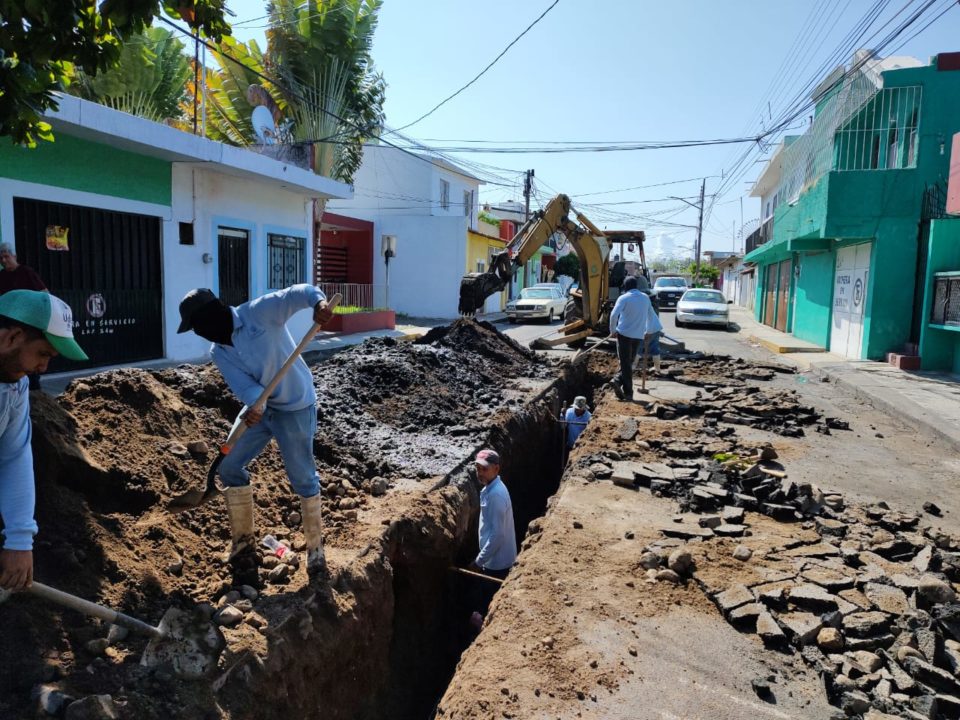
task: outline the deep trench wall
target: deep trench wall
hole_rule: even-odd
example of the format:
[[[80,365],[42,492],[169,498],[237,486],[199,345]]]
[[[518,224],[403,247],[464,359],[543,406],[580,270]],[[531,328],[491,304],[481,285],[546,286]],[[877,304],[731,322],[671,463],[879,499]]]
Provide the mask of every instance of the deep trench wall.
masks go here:
[[[239,658],[215,684],[218,700],[234,720],[356,719],[427,718],[447,685],[469,638],[461,632],[466,624],[460,584],[451,578],[450,565],[458,560],[469,561],[477,551],[477,520],[479,509],[479,486],[472,472],[473,452],[424,497],[413,512],[390,523],[379,540],[364,549],[352,563],[338,574],[330,588],[320,588],[297,612],[268,633],[268,654],[263,660],[251,655]],[[556,491],[562,469],[560,463],[563,436],[557,420],[561,404],[577,394],[590,394],[585,365],[569,366],[561,377],[519,410],[495,418],[485,439],[476,447],[495,447],[503,458],[501,473],[512,494],[519,546],[529,522],[543,513],[548,497]]]

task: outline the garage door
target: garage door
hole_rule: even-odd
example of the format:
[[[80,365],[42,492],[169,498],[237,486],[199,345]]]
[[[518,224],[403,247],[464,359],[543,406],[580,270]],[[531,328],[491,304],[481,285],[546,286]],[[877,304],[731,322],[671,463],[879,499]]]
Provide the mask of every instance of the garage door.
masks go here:
[[[162,328],[161,219],[156,217],[20,198],[14,198],[15,237],[18,260],[36,270],[52,293],[66,301],[74,311],[75,335],[91,360],[79,363],[56,358],[50,365],[49,373],[161,358],[163,354]]]
[[[863,323],[872,243],[862,243],[857,245],[838,249],[836,263],[830,351],[854,359],[860,359],[862,355]]]

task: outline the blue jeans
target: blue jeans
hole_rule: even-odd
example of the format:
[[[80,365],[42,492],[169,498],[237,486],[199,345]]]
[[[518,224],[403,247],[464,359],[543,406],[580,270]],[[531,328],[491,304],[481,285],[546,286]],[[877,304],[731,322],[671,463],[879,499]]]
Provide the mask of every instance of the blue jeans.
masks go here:
[[[293,411],[278,411],[266,407],[261,421],[245,431],[228,455],[224,456],[218,472],[226,487],[239,487],[249,485],[250,475],[244,467],[257,456],[272,438],[276,439],[292,489],[304,499],[320,493],[319,477],[313,452],[313,442],[317,424],[316,407],[312,405],[301,410]]]

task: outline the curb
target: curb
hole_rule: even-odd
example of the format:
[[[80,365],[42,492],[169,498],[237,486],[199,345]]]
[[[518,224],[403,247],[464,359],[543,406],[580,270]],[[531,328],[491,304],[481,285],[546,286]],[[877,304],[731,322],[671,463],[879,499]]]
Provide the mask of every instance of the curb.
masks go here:
[[[937,423],[935,418],[930,418],[919,412],[912,412],[903,406],[905,402],[921,411],[922,407],[909,400],[905,400],[897,394],[889,399],[877,393],[866,390],[858,384],[845,377],[843,373],[839,373],[826,367],[811,365],[810,371],[832,383],[842,387],[862,401],[908,426],[918,428],[948,444],[955,450],[960,452],[960,435],[951,434],[942,428],[942,423]]]
[[[758,344],[770,351],[778,354],[797,353],[825,353],[826,349],[815,347],[797,347],[781,344],[775,341],[759,337],[755,335],[749,335],[748,340],[752,343]]]

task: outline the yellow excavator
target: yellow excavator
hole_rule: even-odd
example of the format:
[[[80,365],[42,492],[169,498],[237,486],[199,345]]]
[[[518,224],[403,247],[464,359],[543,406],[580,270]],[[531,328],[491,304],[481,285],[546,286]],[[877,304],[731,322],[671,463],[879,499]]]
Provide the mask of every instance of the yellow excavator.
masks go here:
[[[601,232],[590,220],[574,209],[568,196],[561,194],[553,198],[524,224],[507,247],[491,259],[490,270],[484,273],[469,273],[462,278],[460,289],[459,310],[461,315],[472,316],[483,306],[487,297],[505,288],[511,280],[516,269],[524,266],[552,235],[559,233],[570,243],[580,261],[580,283],[569,296],[564,315],[564,325],[556,338],[540,338],[535,344],[541,348],[564,344],[579,348],[591,334],[608,334],[609,314],[626,274],[626,263],[619,259],[611,267],[610,256],[612,244],[629,242],[640,246],[640,274],[648,284],[649,276],[644,262],[643,245],[644,235],[642,231]]]

